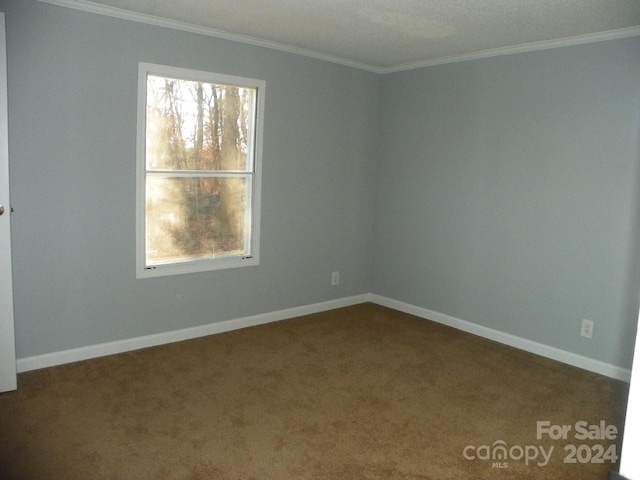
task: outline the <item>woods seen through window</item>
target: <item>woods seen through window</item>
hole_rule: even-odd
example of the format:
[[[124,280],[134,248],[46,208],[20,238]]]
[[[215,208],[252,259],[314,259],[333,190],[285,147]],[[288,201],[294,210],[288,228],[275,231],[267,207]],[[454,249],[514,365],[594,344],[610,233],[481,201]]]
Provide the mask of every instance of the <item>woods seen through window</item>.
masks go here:
[[[138,277],[233,267],[257,263],[258,237],[260,128],[264,89],[262,81],[146,64],[140,64],[138,163]]]

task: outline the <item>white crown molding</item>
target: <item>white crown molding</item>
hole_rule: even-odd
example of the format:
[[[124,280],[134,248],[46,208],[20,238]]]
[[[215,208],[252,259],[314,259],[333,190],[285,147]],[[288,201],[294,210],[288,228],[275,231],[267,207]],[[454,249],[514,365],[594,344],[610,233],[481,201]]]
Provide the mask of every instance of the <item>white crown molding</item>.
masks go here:
[[[631,37],[640,35],[640,26],[620,29],[552,40],[542,41],[492,49],[465,54],[455,55],[428,60],[409,63],[392,67],[384,68],[380,68],[380,73],[384,74],[416,69],[451,63],[461,62],[492,57],[523,53],[598,42]]]
[[[370,65],[339,57],[310,50],[208,27],[199,26],[195,25],[94,3],[87,0],[38,0],[41,2],[91,13],[162,27],[243,43],[299,55],[359,69],[379,74],[385,74],[439,65],[493,57],[591,43],[640,35],[640,26],[558,39],[530,43],[456,55],[415,62],[389,67],[382,67]]]
[[[85,0],[38,0],[40,2],[73,9],[95,14],[156,26],[193,33],[280,51],[312,58],[380,74],[383,69],[347,59],[310,50],[239,34],[233,33],[223,30],[209,27],[205,27],[155,16],[98,4]]]

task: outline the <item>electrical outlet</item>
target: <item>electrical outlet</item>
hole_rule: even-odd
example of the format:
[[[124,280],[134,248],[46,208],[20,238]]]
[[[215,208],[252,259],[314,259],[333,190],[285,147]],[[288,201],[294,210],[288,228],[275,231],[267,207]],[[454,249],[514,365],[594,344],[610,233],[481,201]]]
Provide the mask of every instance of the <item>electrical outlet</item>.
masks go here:
[[[580,331],[581,336],[588,338],[592,338],[593,336],[594,325],[594,321],[585,319],[583,319],[581,329],[581,333]]]
[[[336,272],[332,272],[331,279],[331,285],[334,286],[339,285],[340,281],[340,272],[338,271],[334,271]]]

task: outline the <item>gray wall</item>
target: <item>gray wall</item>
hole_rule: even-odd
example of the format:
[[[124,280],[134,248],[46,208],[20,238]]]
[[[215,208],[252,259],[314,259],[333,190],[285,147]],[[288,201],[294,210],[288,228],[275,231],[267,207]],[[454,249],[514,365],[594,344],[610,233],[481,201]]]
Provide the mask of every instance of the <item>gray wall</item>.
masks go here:
[[[36,1],[0,1],[0,9],[6,12],[8,64],[10,162],[13,214],[12,225],[17,353],[19,358],[205,324],[369,292],[373,179],[369,166],[376,151],[377,98],[379,78],[374,74],[281,52],[80,12]],[[137,69],[141,61],[264,79],[266,83],[266,98],[262,197],[261,264],[255,267],[141,280],[135,280],[135,168]],[[341,270],[341,286],[330,287],[332,270]]]
[[[14,213],[12,218],[17,349],[19,358],[183,328],[371,292],[617,365],[629,368],[637,308],[638,144],[640,93],[640,37],[460,63],[381,76],[296,55],[76,11],[32,1],[0,0],[0,9],[6,12],[8,39],[10,167]],[[239,269],[139,280],[135,280],[135,159],[137,65],[142,61],[264,79],[267,83],[260,266]],[[577,336],[582,317],[597,321],[592,342]],[[341,270],[342,285],[332,288],[329,281],[332,270]]]
[[[640,37],[439,66],[384,76],[382,81],[383,141],[378,164],[373,289],[378,294],[615,365],[630,367],[637,312],[638,188],[640,80]],[[578,336],[583,317],[596,322],[592,341]]]

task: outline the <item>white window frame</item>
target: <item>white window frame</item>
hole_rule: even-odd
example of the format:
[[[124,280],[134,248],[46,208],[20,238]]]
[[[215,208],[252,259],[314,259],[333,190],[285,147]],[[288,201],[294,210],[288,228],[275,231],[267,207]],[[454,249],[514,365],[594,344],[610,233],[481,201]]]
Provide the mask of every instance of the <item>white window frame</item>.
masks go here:
[[[259,248],[261,189],[262,154],[265,94],[266,82],[261,80],[169,66],[140,62],[138,75],[137,138],[136,197],[136,278],[145,278],[259,265]],[[256,89],[256,99],[254,123],[254,134],[250,156],[252,183],[251,194],[251,220],[249,246],[249,254],[235,255],[150,266],[146,265],[146,137],[147,75],[157,75],[172,78]]]

